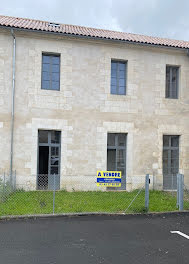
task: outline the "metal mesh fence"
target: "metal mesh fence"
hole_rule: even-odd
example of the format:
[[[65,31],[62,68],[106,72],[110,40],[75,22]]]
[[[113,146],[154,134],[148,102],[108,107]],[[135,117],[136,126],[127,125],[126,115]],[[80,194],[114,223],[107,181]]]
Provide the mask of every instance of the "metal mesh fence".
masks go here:
[[[31,188],[21,184],[19,182],[16,178],[16,171],[12,175],[5,173],[0,174],[0,216],[19,215],[48,214],[77,213],[90,213],[94,212],[99,213],[133,213],[156,212],[173,211],[178,210],[177,203],[177,184],[175,189],[175,185],[170,185],[174,188],[163,190],[164,185],[161,178],[150,176],[150,184],[146,185],[145,176],[132,178],[127,177],[126,184],[126,190],[121,190],[118,188],[97,187],[96,177],[94,177],[92,181],[90,176],[77,179],[70,177],[61,188],[60,185],[60,175],[49,175],[45,174],[37,175],[35,189],[31,190]],[[189,210],[189,190],[185,184],[184,189],[184,210]],[[147,186],[149,189],[149,208],[145,202],[145,194],[147,191]],[[172,178],[174,174],[171,178],[171,182],[175,182]]]
[[[161,197],[161,201],[157,201],[156,210],[157,211],[174,211],[179,210],[179,202],[178,204],[179,196],[178,198],[179,192],[179,188],[178,175],[182,174],[178,174],[174,173],[176,174],[168,174],[161,176],[154,176],[153,179],[153,191],[151,191],[150,200],[152,202],[153,198],[152,198],[155,194],[157,192],[162,193]],[[183,175],[183,193],[184,191],[183,200],[183,209],[181,210],[189,210],[189,189],[186,184],[185,185],[186,180]],[[155,207],[155,205],[154,204],[152,209],[152,203],[151,203],[151,207],[149,209],[153,211],[154,211]]]
[[[169,174],[163,175],[163,178],[161,174],[161,176],[153,176],[153,189],[159,190],[170,191],[174,192],[177,191],[177,175],[176,173],[174,174]]]
[[[189,210],[189,187],[184,184],[184,210]]]
[[[5,173],[0,176],[0,216],[17,215],[49,214],[76,213],[90,213],[94,212],[105,213],[141,213],[146,211],[145,206],[145,191],[144,187],[145,183],[145,177],[140,181],[138,185],[140,188],[128,191],[118,190],[117,188],[97,187],[96,181],[92,182],[89,179],[87,182],[87,177],[83,177],[82,181],[76,186],[74,179],[70,180],[70,184],[67,182],[66,188],[60,188],[59,179],[59,175],[38,175],[37,180],[37,186],[36,190],[30,190],[23,188],[23,185],[15,184],[16,178],[16,172],[12,176]],[[90,190],[86,190],[87,183]],[[85,191],[81,190],[85,186]]]

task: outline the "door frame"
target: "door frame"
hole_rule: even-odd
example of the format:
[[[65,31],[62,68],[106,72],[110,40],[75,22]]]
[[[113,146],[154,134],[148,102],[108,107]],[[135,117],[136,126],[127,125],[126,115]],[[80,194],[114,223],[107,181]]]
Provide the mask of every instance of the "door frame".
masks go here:
[[[125,191],[127,188],[126,180],[127,176],[127,141],[128,133],[122,132],[124,133],[120,132],[107,132],[107,156],[106,167],[108,171],[108,150],[115,150],[116,152],[116,158],[115,156],[116,162],[116,171],[117,169],[117,151],[120,150],[125,150],[124,153],[125,173],[125,189],[120,189],[123,187],[107,187],[109,188],[113,188],[115,190]],[[108,134],[115,134],[115,146],[108,146]],[[121,135],[119,134],[124,134],[125,136],[125,146],[118,146],[118,135]]]
[[[51,147],[59,147],[59,159],[58,174],[56,175],[59,175],[59,186],[60,184],[60,178],[61,164],[61,132],[60,130],[56,130],[50,129],[52,130],[46,129],[38,129],[37,151],[37,169],[36,186],[37,191],[38,189],[38,184],[39,166],[39,147],[41,146],[45,146],[49,147],[49,151],[48,168],[48,179],[50,174],[51,156]],[[39,131],[47,131],[48,133],[48,143],[39,143]],[[51,143],[51,136],[53,131],[56,131],[60,133],[59,141],[60,141],[59,143]],[[47,189],[48,190],[49,190],[48,186],[49,186],[48,184]]]
[[[163,190],[168,190],[166,191],[171,190],[175,190],[178,188],[176,186],[176,189],[173,188],[173,189],[172,188],[172,185],[171,188],[164,188],[164,175],[166,175],[164,172],[164,166],[163,151],[166,150],[168,151],[168,169],[171,168],[171,163],[170,165],[171,160],[171,156],[170,151],[174,150],[178,150],[178,171],[177,173],[179,173],[180,165],[180,135],[176,134],[178,135],[163,134],[163,140],[165,135],[166,136],[169,137],[169,145],[168,147],[164,146],[164,142],[163,144],[162,153],[162,167],[163,183]],[[171,138],[173,137],[178,137],[178,147],[172,147],[171,144]],[[169,171],[167,175],[171,175],[176,174],[174,173],[169,173]]]

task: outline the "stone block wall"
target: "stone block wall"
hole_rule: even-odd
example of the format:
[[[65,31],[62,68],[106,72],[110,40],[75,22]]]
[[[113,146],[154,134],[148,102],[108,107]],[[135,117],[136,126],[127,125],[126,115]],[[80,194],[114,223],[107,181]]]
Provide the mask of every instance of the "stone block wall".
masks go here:
[[[17,44],[16,55],[16,83],[15,106],[14,151],[13,167],[17,172],[17,184],[27,189],[36,189],[37,161],[37,137],[38,129],[56,130],[61,131],[61,177],[60,182],[61,188],[71,189],[96,190],[96,170],[107,170],[107,132],[127,133],[127,153],[126,157],[127,171],[127,186],[128,190],[142,186],[145,174],[148,173],[158,180],[160,189],[163,181],[162,170],[162,139],[164,134],[180,135],[180,170],[185,176],[185,182],[189,187],[189,88],[189,58],[184,50],[119,43],[109,41],[84,39],[56,36],[49,34],[15,32]],[[12,38],[9,31],[1,30],[0,35],[0,150],[0,167],[2,171],[9,170],[10,158],[10,131],[11,109],[12,61]],[[43,52],[59,53],[61,58],[60,73],[60,91],[49,91],[41,89],[41,76],[42,56]],[[110,95],[111,59],[127,60],[127,71],[126,96]],[[180,65],[179,94],[179,99],[165,99],[165,87],[166,65]]]

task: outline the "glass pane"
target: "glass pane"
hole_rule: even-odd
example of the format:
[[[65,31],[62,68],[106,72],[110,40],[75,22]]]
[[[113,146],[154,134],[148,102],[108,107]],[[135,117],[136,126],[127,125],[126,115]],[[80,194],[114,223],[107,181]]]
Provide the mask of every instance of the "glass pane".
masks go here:
[[[169,137],[171,136],[163,136],[163,145],[164,147],[168,147],[169,145]]]
[[[126,144],[126,134],[122,133],[123,134],[118,134],[118,146],[125,146]]]
[[[53,71],[52,76],[52,81],[59,81],[59,73],[54,73]]]
[[[51,131],[51,143],[57,144],[60,143],[60,132],[58,131]]]
[[[124,160],[124,149],[119,149],[121,150],[117,150],[117,162],[123,162]]]
[[[172,98],[177,98],[177,74],[178,68],[172,67],[172,78],[171,83],[172,81],[172,87],[171,85],[172,89]]]
[[[115,146],[115,134],[111,133],[108,133],[108,146]]]
[[[59,158],[55,157],[51,157],[51,165],[55,165],[58,166],[59,164]]]
[[[125,79],[119,79],[119,86],[125,86]]]
[[[170,67],[166,67],[166,97],[170,97]]]
[[[59,147],[51,147],[51,165],[59,165]]]
[[[171,170],[171,174],[177,174],[179,171],[178,167],[173,168]]]
[[[43,55],[42,59],[43,57],[43,63],[50,63],[50,56],[47,55]]]
[[[171,167],[173,168],[177,168],[178,170],[179,164],[179,160],[177,159],[171,159]]]
[[[51,147],[51,156],[58,156],[59,154],[59,147]]]
[[[117,68],[117,63],[115,62],[111,62],[111,70],[116,70]]]
[[[167,175],[169,175],[171,173],[171,169],[169,165],[168,159],[164,159],[163,164],[163,173]]]
[[[51,165],[55,165],[58,166],[59,164],[59,157],[53,156],[55,157],[51,157]]]
[[[171,98],[177,98],[177,93],[176,84],[173,83],[172,86],[172,94]]]
[[[49,90],[50,88],[50,81],[42,80],[42,89],[46,89]]]
[[[119,63],[119,70],[124,71],[125,71],[125,70],[126,66],[125,68],[126,64],[124,63]]]
[[[111,94],[117,94],[116,86],[111,85]]]
[[[125,79],[125,71],[119,71],[119,77]]]
[[[125,169],[122,167],[118,168],[120,167],[117,167],[117,171],[121,171],[121,177],[122,175],[121,179],[122,177],[121,181],[122,185],[124,184],[124,178],[126,177],[123,177],[125,174]]]
[[[171,139],[171,146],[174,147],[178,147],[179,145],[179,136],[172,136]]]
[[[111,77],[117,78],[115,77],[117,77],[117,73],[116,69],[112,69],[111,72]]]
[[[59,82],[53,81],[52,82],[52,88],[51,86],[52,90],[59,90],[60,88]]]
[[[164,157],[163,160],[163,166],[168,167],[168,158]]]
[[[40,130],[38,134],[39,134],[39,143],[48,143],[48,131],[42,130]]]
[[[42,72],[42,76],[43,82],[45,80],[46,81],[50,81],[50,76],[49,72]]]
[[[179,159],[179,150],[175,149],[177,150],[171,150],[171,158],[174,159]]]
[[[44,64],[44,62],[42,67],[44,68],[42,69],[44,73],[45,71],[48,72],[50,72],[50,64]]]
[[[52,64],[58,64],[59,66],[60,61],[60,57],[58,56],[52,56]]]
[[[58,166],[51,166],[50,173],[53,174],[58,174]]]
[[[169,174],[168,167],[165,163],[163,167],[163,173],[165,174]]]
[[[176,82],[177,80],[177,70],[179,69],[175,68],[172,68],[172,82]]]
[[[59,69],[59,65],[52,65],[52,72],[56,72],[59,73],[60,67]]]
[[[116,169],[116,150],[112,150],[108,149],[107,152],[107,170],[110,171],[115,171]]]
[[[168,150],[163,150],[163,159],[168,159]]]
[[[169,81],[170,77],[170,67],[168,65],[166,68],[166,77]]]
[[[111,86],[116,86],[117,84],[117,79],[112,77],[111,80]]]
[[[121,95],[125,95],[126,94],[125,87],[126,86],[120,86],[119,89],[119,93],[117,94]]]
[[[122,150],[117,150],[117,167],[120,168],[125,168],[125,150],[123,149],[124,150],[120,149]]]

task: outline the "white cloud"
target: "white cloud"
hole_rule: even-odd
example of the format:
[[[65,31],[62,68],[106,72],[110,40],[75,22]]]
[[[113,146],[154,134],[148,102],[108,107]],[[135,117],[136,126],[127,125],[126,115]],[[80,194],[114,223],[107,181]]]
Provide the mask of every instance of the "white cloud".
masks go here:
[[[97,0],[93,1],[83,0],[74,0],[70,1],[64,0],[34,0],[30,1],[22,0],[7,0],[1,3],[0,13],[6,15],[22,17],[26,17],[50,21],[94,27],[122,31],[172,38],[189,40],[189,22],[188,18],[189,2],[188,0],[145,0],[141,1],[137,0]]]

